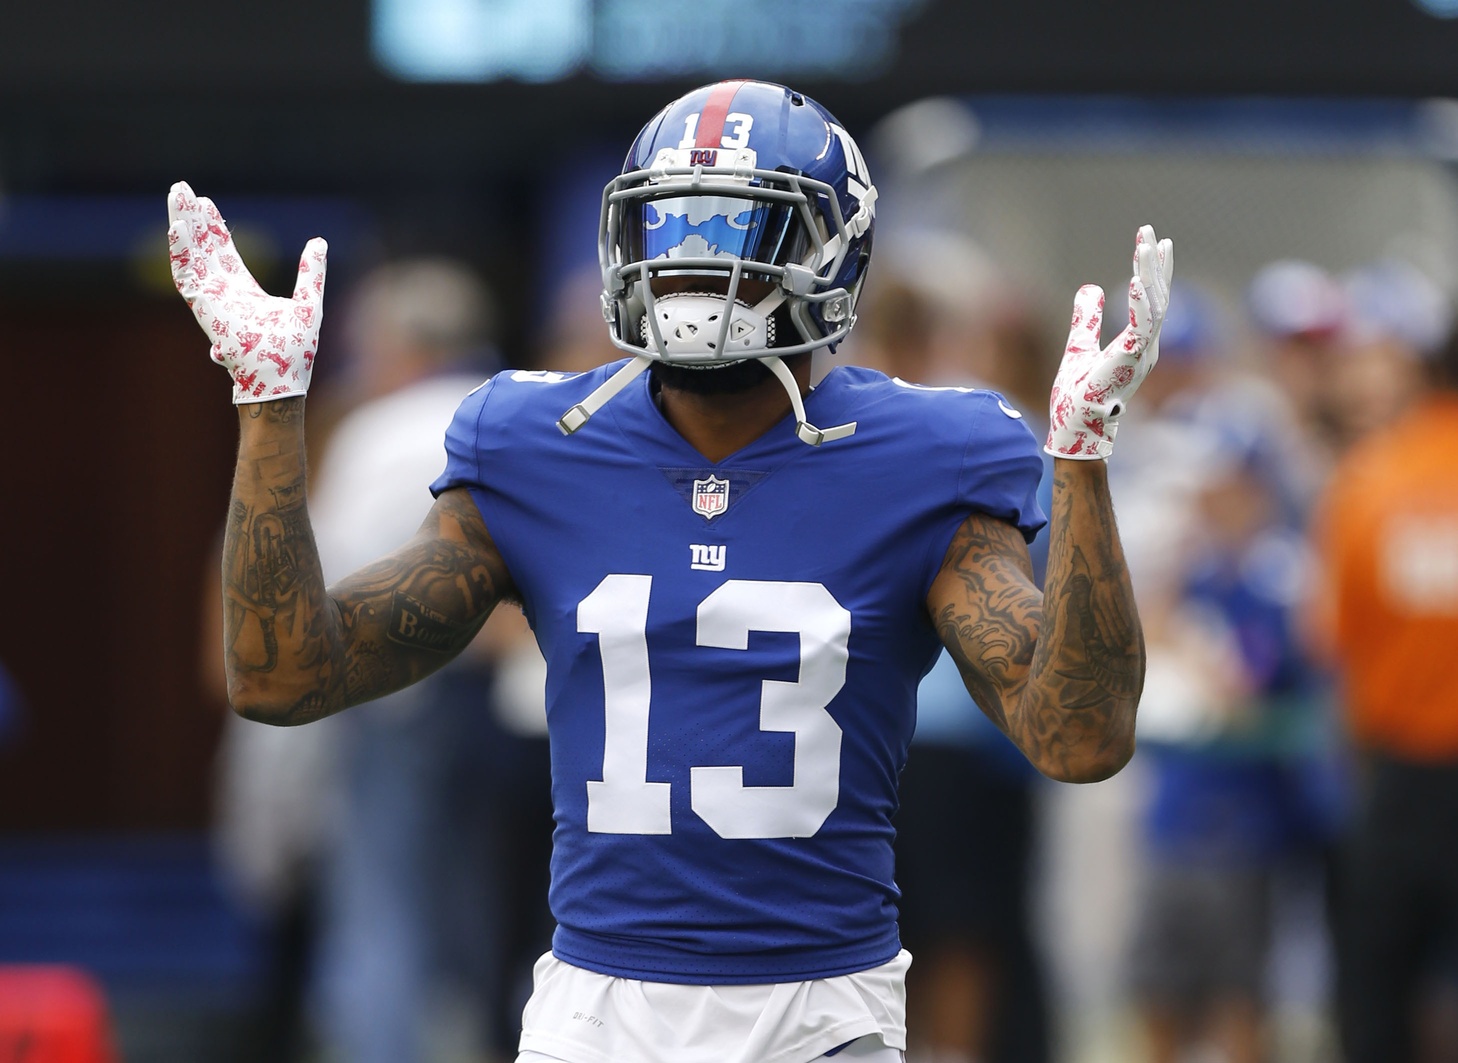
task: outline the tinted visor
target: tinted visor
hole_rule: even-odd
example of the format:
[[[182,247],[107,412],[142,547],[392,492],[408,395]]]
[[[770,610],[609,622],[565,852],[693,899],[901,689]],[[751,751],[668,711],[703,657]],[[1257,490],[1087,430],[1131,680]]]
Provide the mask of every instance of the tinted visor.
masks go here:
[[[626,262],[658,259],[723,257],[774,265],[801,261],[806,255],[808,242],[794,204],[728,196],[698,195],[667,197],[623,203],[623,248]]]

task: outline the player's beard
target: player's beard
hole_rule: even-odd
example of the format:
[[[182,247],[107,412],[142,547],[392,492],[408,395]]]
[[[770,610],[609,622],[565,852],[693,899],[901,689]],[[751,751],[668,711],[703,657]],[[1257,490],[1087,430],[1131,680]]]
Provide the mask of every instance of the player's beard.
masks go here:
[[[649,367],[657,386],[686,393],[701,395],[727,395],[744,393],[773,378],[772,372],[758,358],[748,358],[716,366],[700,368],[655,361]]]

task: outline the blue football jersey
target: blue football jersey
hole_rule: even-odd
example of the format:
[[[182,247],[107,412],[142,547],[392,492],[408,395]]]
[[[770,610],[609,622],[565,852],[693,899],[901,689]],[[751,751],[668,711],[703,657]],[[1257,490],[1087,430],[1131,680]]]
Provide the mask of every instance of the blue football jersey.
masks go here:
[[[941,648],[923,603],[955,530],[972,510],[1015,523],[1029,539],[1045,521],[1035,498],[1043,461],[1024,422],[991,391],[913,387],[864,368],[837,367],[805,398],[813,424],[859,423],[854,436],[813,448],[795,438],[791,417],[719,464],[707,462],[663,419],[645,374],[569,438],[554,423],[622,363],[583,374],[504,372],[466,398],[447,433],[448,468],[431,488],[469,487],[519,589],[546,662],[555,823],[550,900],[556,922],[553,951],[563,960],[601,973],[657,981],[704,984],[761,983],[835,976],[883,964],[899,951],[892,845],[897,782],[914,726],[916,688]]]

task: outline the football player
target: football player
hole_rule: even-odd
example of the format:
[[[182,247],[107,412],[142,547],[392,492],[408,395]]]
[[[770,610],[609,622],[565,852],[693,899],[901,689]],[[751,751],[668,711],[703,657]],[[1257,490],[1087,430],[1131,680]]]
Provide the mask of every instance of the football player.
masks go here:
[[[1046,521],[1035,499],[1041,457],[1020,413],[991,391],[919,387],[867,370],[837,366],[811,387],[811,353],[831,350],[849,333],[871,253],[877,195],[854,139],[820,104],[780,85],[727,80],[675,99],[645,126],[604,195],[599,238],[605,318],[624,360],[587,373],[501,372],[466,396],[446,434],[447,461],[430,515],[412,541],[326,590],[305,511],[304,401],[319,329],[326,260],[323,240],[306,245],[293,298],[269,298],[246,272],[216,206],[180,183],[169,194],[174,279],[232,378],[242,434],[225,543],[226,652],[232,705],[247,718],[285,725],[304,723],[397,689],[436,669],[467,644],[499,601],[521,605],[545,654],[556,824],[550,900],[558,927],[525,1011],[520,1060],[632,1063],[902,1059],[906,955],[898,942],[891,817],[914,720],[916,686],[945,644],[976,701],[1046,776],[1074,782],[1108,778],[1130,759],[1144,663],[1141,631],[1110,503],[1105,468],[1121,413],[1152,364],[1169,288],[1173,250],[1146,226],[1138,236],[1127,327],[1101,348],[1102,291],[1079,290],[1065,357],[1053,387],[1047,449],[1056,456],[1046,593],[1033,586],[1026,543]]]

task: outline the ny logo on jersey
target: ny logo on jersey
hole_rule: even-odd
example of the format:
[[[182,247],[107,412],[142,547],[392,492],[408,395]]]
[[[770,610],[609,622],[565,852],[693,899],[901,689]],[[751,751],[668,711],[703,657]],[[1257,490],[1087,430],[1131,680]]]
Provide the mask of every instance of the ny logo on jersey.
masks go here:
[[[721,572],[725,570],[727,549],[725,545],[690,544],[691,556],[691,569],[705,571]]]
[[[707,479],[697,479],[693,480],[692,507],[695,512],[710,520],[726,511],[729,503],[729,481],[720,479],[711,474]]]

